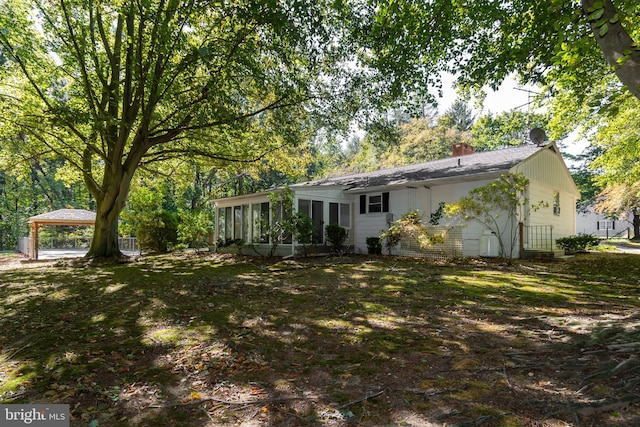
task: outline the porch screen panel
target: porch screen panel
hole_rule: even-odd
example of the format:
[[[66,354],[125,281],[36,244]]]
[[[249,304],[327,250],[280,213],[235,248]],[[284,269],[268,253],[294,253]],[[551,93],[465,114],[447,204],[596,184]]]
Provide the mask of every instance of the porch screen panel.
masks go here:
[[[250,232],[250,205],[246,204],[242,206],[242,240],[245,242],[250,242],[250,235],[249,230]]]
[[[298,212],[304,213],[305,214],[310,217],[311,217],[311,200],[301,199],[299,200],[298,201]]]
[[[337,203],[333,203],[333,202],[329,204],[329,224],[339,224],[339,204]]]
[[[229,207],[225,208],[225,236],[224,234],[225,239],[231,239],[233,234],[232,233],[233,226],[232,207]]]
[[[261,203],[252,205],[252,218],[253,240],[254,243],[268,243],[269,214],[269,202]]]
[[[351,224],[350,219],[351,219],[350,208],[350,204],[346,203],[341,203],[340,206],[339,221],[339,225],[345,228],[350,228]]]
[[[242,237],[242,207],[240,206],[234,206],[233,211],[234,209],[233,228],[233,235],[234,239],[241,239]]]
[[[285,220],[286,221],[290,221],[291,219],[291,215],[290,215],[286,212],[285,207],[283,203],[280,203],[279,216],[280,214],[281,219]],[[282,239],[282,243],[287,244],[289,244],[293,242],[293,238],[291,233],[287,233],[289,234],[284,235]]]
[[[313,200],[311,204],[312,221],[315,228],[314,233],[313,242],[320,244],[324,242],[324,230],[323,207],[323,201],[317,201]]]
[[[217,227],[217,238],[224,239],[225,237],[225,208],[219,208],[218,210]]]

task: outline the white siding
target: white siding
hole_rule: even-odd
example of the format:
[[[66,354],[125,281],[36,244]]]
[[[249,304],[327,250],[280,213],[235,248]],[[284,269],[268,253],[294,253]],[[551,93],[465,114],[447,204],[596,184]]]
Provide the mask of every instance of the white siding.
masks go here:
[[[576,234],[576,197],[572,194],[557,188],[552,187],[536,182],[530,182],[529,205],[537,205],[541,202],[545,204],[537,209],[531,209],[529,217],[525,220],[525,225],[536,226],[553,226],[553,236],[554,240],[560,237],[564,237]],[[559,192],[560,211],[560,215],[554,214],[554,194]]]
[[[548,148],[540,151],[530,158],[512,169],[512,172],[522,172],[531,182],[537,182],[566,193],[571,194],[576,198],[579,198],[579,192],[574,183],[563,160],[555,153]]]
[[[395,221],[405,213],[417,209],[426,223],[430,220],[430,216],[438,207],[440,202],[451,203],[457,202],[460,198],[468,195],[471,189],[487,184],[491,180],[481,180],[481,181],[454,183],[426,188],[407,188],[390,191],[389,201],[390,211]],[[357,252],[366,253],[366,238],[378,236],[388,227],[387,220],[387,213],[374,213],[360,214],[359,197],[355,196],[355,237],[354,242]],[[464,225],[462,230],[463,238],[463,256],[479,256],[479,239],[486,227],[477,221],[473,221],[463,224],[459,221],[443,217],[439,225]],[[502,233],[507,252],[510,250],[510,244],[512,237],[512,233],[517,233],[517,228],[510,225],[504,215],[497,214],[498,223],[501,230],[507,230]],[[415,193],[415,200],[411,197]]]
[[[607,238],[612,237],[620,237],[629,238],[632,234],[629,230],[632,224],[632,217],[631,213],[626,219],[624,216],[617,218],[614,220],[606,218],[591,209],[585,213],[578,213],[576,219],[576,234],[590,234],[595,236]],[[604,225],[606,220],[608,227]],[[600,227],[598,227],[598,223],[600,223]]]

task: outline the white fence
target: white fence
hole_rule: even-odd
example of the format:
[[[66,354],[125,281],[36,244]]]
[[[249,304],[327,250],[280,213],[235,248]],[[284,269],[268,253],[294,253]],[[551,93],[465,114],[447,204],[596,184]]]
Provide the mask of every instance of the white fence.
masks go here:
[[[20,237],[18,240],[18,252],[28,255],[30,254],[31,238],[29,237]]]

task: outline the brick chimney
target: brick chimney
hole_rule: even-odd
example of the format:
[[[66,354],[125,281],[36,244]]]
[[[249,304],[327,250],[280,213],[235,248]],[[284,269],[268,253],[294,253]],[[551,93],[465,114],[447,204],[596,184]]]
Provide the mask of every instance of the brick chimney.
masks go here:
[[[457,157],[475,153],[475,151],[474,147],[466,143],[457,143],[452,145],[452,157]]]

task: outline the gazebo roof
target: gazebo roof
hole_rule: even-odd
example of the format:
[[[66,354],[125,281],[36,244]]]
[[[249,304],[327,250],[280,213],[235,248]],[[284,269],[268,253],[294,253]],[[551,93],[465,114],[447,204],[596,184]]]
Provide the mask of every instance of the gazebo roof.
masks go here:
[[[62,209],[38,215],[28,218],[27,222],[32,224],[51,225],[94,225],[96,214],[97,213],[82,209]]]

